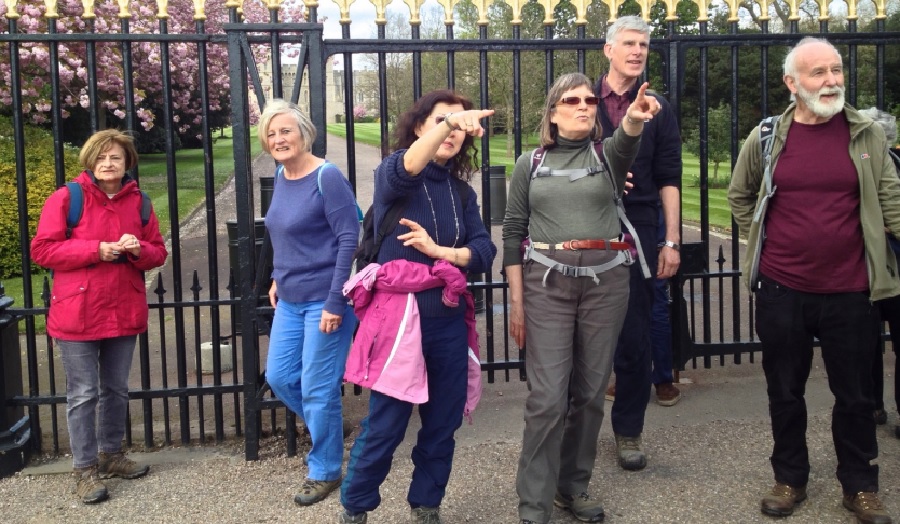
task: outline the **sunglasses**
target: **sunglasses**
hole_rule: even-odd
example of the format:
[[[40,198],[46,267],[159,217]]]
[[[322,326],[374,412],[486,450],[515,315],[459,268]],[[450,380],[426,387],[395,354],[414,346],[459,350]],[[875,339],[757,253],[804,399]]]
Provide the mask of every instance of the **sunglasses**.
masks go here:
[[[583,98],[576,96],[568,96],[560,99],[557,104],[560,104],[574,106],[580,105],[582,101],[588,105],[595,106],[599,104],[601,98],[594,96],[588,96]]]

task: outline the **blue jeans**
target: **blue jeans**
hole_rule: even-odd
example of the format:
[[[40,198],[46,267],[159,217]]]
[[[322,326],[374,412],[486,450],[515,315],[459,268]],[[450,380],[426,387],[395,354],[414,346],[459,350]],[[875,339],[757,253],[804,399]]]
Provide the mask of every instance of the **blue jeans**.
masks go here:
[[[98,451],[112,453],[121,452],[125,429],[128,395],[128,379],[136,339],[134,335],[90,341],[73,341],[57,340],[66,374],[67,410],[67,421],[74,468],[83,468],[98,464]]]
[[[351,306],[346,307],[340,328],[331,334],[322,333],[319,328],[324,301],[296,303],[279,300],[275,311],[268,351],[266,379],[276,396],[292,411],[302,417],[310,433],[313,446],[308,457],[309,479],[329,482],[340,478],[343,458],[343,438],[342,405],[340,386],[343,378],[348,352],[357,321]]]
[[[455,446],[454,432],[461,426],[467,391],[467,332],[463,314],[449,317],[424,317],[420,319],[422,335],[422,349],[426,365],[429,401],[418,406],[421,425],[416,444],[412,451],[413,471],[407,499],[411,507],[440,507],[450,477]],[[362,430],[353,445],[347,474],[341,486],[341,503],[348,512],[354,514],[375,510],[381,503],[379,489],[389,472],[395,450],[404,438],[414,404],[371,391],[368,416],[361,422]]]
[[[876,353],[877,310],[865,292],[814,294],[797,291],[761,275],[756,294],[756,331],[762,344],[762,362],[766,380],[774,445],[771,460],[776,482],[798,487],[807,485],[810,469],[806,440],[807,408],[804,396],[813,358],[814,337],[819,339],[830,390],[835,397],[831,425],[833,441],[837,458],[837,476],[845,493],[878,492],[878,466],[872,463],[878,453],[873,413],[874,403],[872,396],[872,363]]]

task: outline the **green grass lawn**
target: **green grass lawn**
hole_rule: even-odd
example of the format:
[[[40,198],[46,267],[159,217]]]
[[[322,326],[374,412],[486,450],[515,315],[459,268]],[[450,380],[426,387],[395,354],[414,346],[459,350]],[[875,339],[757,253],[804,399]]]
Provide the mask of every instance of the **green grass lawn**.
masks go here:
[[[682,206],[683,220],[691,222],[700,222],[700,189],[697,182],[700,172],[700,161],[695,155],[683,153]],[[731,227],[731,214],[727,199],[727,188],[709,189],[709,209],[711,226],[723,230]],[[507,176],[511,176],[515,160],[514,155],[507,152],[507,137],[503,135],[491,137],[490,144],[490,165],[505,165]],[[356,140],[376,147],[380,147],[380,125],[376,123],[361,123],[354,126]],[[331,134],[345,138],[346,132],[345,124],[329,124],[326,130]],[[722,186],[730,177],[730,165],[720,165],[718,177]],[[523,150],[527,151],[538,146],[537,135],[531,135],[523,143]],[[714,166],[710,163],[708,169],[708,176],[713,177]],[[710,186],[717,185],[710,182]]]
[[[204,153],[202,149],[192,150],[185,149],[175,152],[176,187],[178,202],[178,216],[181,221],[188,216],[192,210],[204,204],[206,196],[204,174]],[[160,223],[161,232],[165,236],[170,228],[170,216],[168,202],[169,188],[166,173],[166,154],[140,154],[139,165],[140,187],[149,194]],[[216,194],[221,189],[234,172],[233,145],[231,128],[214,134],[213,155],[213,182]],[[24,307],[23,279],[16,277],[2,281],[6,295],[14,299],[14,307]],[[39,306],[43,304],[40,297],[44,276],[50,273],[34,273],[32,277],[32,292],[34,305]],[[259,143],[255,138],[256,133],[255,128],[251,128],[251,156],[255,157],[261,150]],[[43,332],[45,327],[43,317],[35,317],[38,332]],[[19,328],[24,331],[24,323]]]
[[[204,151],[200,149],[176,151],[175,158],[176,185],[178,204],[178,216],[181,221],[193,210],[205,201],[206,193],[206,182],[204,178]],[[168,199],[169,193],[166,168],[167,156],[163,153],[141,155],[139,163],[140,187],[150,195],[154,209],[159,219],[162,232],[165,237],[169,229],[170,221]],[[233,149],[233,141],[230,127],[222,133],[216,132],[214,136],[213,153],[213,185],[217,193],[234,172]],[[251,128],[250,136],[251,157],[255,157],[261,150],[259,143],[255,138],[256,134],[255,128]]]

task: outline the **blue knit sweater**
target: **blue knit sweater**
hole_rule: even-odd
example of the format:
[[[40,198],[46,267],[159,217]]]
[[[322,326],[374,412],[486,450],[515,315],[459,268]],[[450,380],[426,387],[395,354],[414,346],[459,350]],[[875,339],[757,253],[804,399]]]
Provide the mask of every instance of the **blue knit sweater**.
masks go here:
[[[342,294],[342,285],[349,277],[353,254],[357,246],[359,227],[356,203],[350,184],[337,167],[330,163],[322,166],[321,193],[318,186],[318,169],[298,180],[290,180],[277,175],[271,204],[265,220],[273,246],[273,277],[276,281],[278,298],[290,302],[324,301],[324,311],[342,316],[348,301]]]
[[[412,176],[404,169],[403,158],[406,150],[399,150],[384,159],[375,172],[374,211],[374,226],[377,231],[384,216],[394,201],[407,195],[411,195],[402,216],[421,225],[439,245],[449,247],[468,247],[472,254],[469,265],[462,269],[474,273],[490,271],[497,250],[482,220],[475,192],[469,187],[464,197],[468,199],[464,212],[460,196],[454,187],[448,167],[430,161],[418,176]],[[396,237],[409,232],[409,228],[398,224],[383,240],[377,259],[378,263],[401,259],[432,265],[436,261],[411,247],[404,247]],[[446,307],[441,300],[441,289],[437,288],[417,293],[418,306],[423,317],[436,317],[457,315],[464,313],[464,301],[456,308]],[[457,222],[459,226],[459,235],[457,239]]]

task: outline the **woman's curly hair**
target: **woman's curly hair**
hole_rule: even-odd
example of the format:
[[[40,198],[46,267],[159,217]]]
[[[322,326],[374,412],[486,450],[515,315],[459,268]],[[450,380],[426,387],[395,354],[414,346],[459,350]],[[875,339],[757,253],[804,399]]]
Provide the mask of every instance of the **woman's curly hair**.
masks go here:
[[[473,101],[451,90],[435,90],[424,95],[417,100],[412,107],[401,115],[394,132],[394,144],[393,151],[409,148],[419,137],[415,131],[424,124],[437,104],[442,103],[449,105],[461,105],[466,110],[474,109]],[[473,174],[478,168],[478,152],[474,138],[470,135],[466,135],[460,150],[451,160],[451,174],[455,177],[469,183]]]

